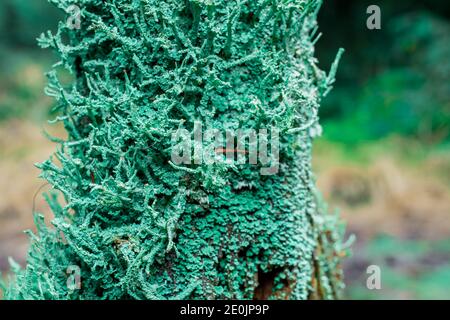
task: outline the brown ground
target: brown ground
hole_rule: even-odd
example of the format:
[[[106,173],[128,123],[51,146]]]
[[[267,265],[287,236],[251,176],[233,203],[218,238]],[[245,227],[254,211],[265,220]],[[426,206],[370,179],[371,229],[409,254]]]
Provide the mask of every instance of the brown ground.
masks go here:
[[[33,229],[33,220],[32,215],[33,205],[36,211],[48,214],[49,210],[39,191],[44,191],[49,189],[44,180],[37,178],[40,172],[33,164],[46,160],[55,149],[55,145],[51,143],[43,136],[42,131],[36,124],[20,120],[14,120],[0,125],[0,242],[0,271],[6,269],[8,265],[7,260],[10,255],[19,262],[23,262],[27,249],[28,239],[22,230]]]
[[[433,171],[440,171],[439,166],[446,165],[437,158],[429,158],[419,172],[410,168],[401,166],[392,159],[385,155],[366,167],[330,167],[320,173],[318,181],[319,188],[330,203],[340,208],[343,217],[348,222],[349,230],[357,234],[360,240],[368,239],[378,234],[382,233],[406,239],[442,240],[450,237],[450,187],[443,180],[435,176]]]

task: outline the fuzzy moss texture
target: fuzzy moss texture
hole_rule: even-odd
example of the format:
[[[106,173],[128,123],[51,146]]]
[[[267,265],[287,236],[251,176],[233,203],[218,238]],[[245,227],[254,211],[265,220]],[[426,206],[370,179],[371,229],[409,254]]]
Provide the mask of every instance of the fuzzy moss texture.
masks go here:
[[[280,299],[337,298],[343,286],[340,265],[342,250],[342,228],[337,218],[326,214],[318,199],[311,169],[312,140],[319,130],[318,110],[321,99],[328,93],[334,80],[338,58],[328,74],[318,69],[314,53],[317,15],[321,2],[309,0],[49,0],[63,10],[75,3],[82,9],[81,28],[73,30],[61,22],[56,34],[47,33],[39,38],[41,47],[55,49],[61,60],[50,73],[46,93],[55,98],[60,115],[55,121],[63,122],[68,134],[67,141],[58,140],[57,161],[51,159],[39,165],[43,176],[63,197],[58,201],[55,193],[46,196],[54,214],[53,227],[47,227],[41,215],[36,215],[37,235],[30,234],[31,245],[26,269],[13,264],[16,275],[5,289],[6,299]],[[191,129],[198,120],[206,129],[275,128],[280,130],[280,169],[277,175],[261,175],[259,165],[222,163],[178,166],[171,163],[172,133],[181,127]],[[81,270],[81,289],[74,290],[67,287],[68,266],[78,266]],[[60,83],[56,70],[62,66],[74,75],[74,82],[68,86]]]

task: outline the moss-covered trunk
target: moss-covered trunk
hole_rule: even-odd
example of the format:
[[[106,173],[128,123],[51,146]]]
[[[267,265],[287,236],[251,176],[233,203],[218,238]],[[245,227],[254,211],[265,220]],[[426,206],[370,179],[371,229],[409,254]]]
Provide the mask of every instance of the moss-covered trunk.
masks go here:
[[[74,3],[81,9],[80,29],[72,28],[77,24],[61,24],[56,36],[49,33],[40,38],[41,46],[55,48],[61,58],[61,65],[73,73],[75,80],[70,86],[60,84],[56,71],[50,72],[47,94],[55,97],[60,115],[56,120],[63,122],[68,134],[67,141],[58,141],[57,164],[52,159],[40,165],[44,176],[63,196],[58,203],[55,195],[47,196],[55,216],[51,229],[37,216],[38,234],[31,237],[30,255],[25,270],[16,267],[17,276],[6,291],[6,298],[53,299],[99,299],[229,298],[250,299],[280,298],[285,299],[336,298],[342,286],[340,259],[341,231],[335,217],[325,215],[316,195],[311,167],[312,139],[319,134],[318,107],[333,83],[336,63],[328,74],[318,69],[314,55],[317,13],[321,2],[310,0],[88,0],[81,1],[51,0],[64,10]],[[206,130],[224,133],[241,129],[257,131],[258,159],[250,160],[251,138],[241,145],[244,149],[213,146],[213,161],[204,161],[198,150],[206,147],[206,139],[198,143],[199,130],[197,124]],[[195,151],[176,164],[174,160],[181,147],[173,141],[180,129],[190,133],[193,143],[188,143]],[[75,267],[81,272],[81,287],[67,287],[68,270]],[[265,158],[261,148],[266,143],[269,153]]]

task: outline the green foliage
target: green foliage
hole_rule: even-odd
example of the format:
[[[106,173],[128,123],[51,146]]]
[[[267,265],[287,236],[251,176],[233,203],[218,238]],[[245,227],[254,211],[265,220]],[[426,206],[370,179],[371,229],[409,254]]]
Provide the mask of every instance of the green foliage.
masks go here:
[[[49,118],[51,99],[42,95],[42,82],[46,80],[43,74],[43,65],[51,66],[48,58],[39,55],[31,54],[29,58],[21,57],[17,55],[8,55],[3,62],[7,66],[0,71],[0,124],[12,118],[26,118],[36,120],[40,122]]]
[[[42,71],[36,71],[42,68],[48,68],[52,59],[51,55],[38,49],[36,45],[36,38],[42,30],[55,27],[55,22],[62,16],[58,10],[45,1],[3,0],[0,9],[0,122],[13,118],[32,118],[40,121],[48,116],[49,102],[42,94]]]
[[[0,9],[0,36],[2,40],[0,45],[0,49],[3,47],[13,47],[17,49],[19,47],[34,47],[35,45],[36,32],[42,27],[49,28],[54,27],[54,21],[62,16],[58,10],[44,1],[3,0]]]
[[[449,50],[450,24],[436,14],[444,13],[435,8],[435,14],[419,11],[415,13],[405,13],[406,9],[401,10],[405,3],[382,4],[383,24],[381,31],[372,31],[361,29],[365,26],[364,3],[351,5],[352,19],[337,30],[337,39],[351,39],[351,43],[346,43],[349,53],[342,63],[341,78],[335,91],[324,102],[321,115],[326,124],[325,136],[330,139],[350,144],[360,143],[385,137],[392,134],[397,134],[418,139],[426,143],[441,143],[450,140],[450,90],[448,84],[450,72]],[[326,38],[324,42],[331,46],[336,40]],[[328,50],[319,50],[323,53],[323,60],[327,60],[326,54]],[[347,16],[346,12],[337,17]]]
[[[43,176],[64,196],[64,204],[58,202],[56,195],[47,197],[55,217],[52,228],[47,227],[40,216],[35,216],[39,234],[31,236],[31,248],[26,269],[19,271],[6,292],[8,299],[115,299],[256,298],[261,297],[303,299],[311,297],[335,298],[342,287],[340,265],[342,230],[334,216],[328,216],[317,200],[311,166],[311,142],[317,127],[317,114],[320,102],[333,85],[337,60],[328,74],[318,69],[314,55],[316,16],[321,3],[307,0],[259,1],[227,0],[147,0],[83,1],[51,0],[62,9],[73,3],[79,3],[82,10],[81,30],[71,30],[61,22],[57,34],[47,33],[38,39],[42,47],[55,49],[62,60],[57,66],[67,68],[77,79],[69,86],[61,85],[55,69],[48,74],[49,82],[46,93],[56,99],[59,116],[55,121],[63,122],[68,134],[67,141],[60,141],[56,157],[39,165]],[[171,164],[172,133],[181,127],[191,129],[197,120],[208,128],[277,128],[281,130],[280,171],[278,175],[261,176],[258,166],[222,163],[178,167]],[[67,266],[80,266],[82,289],[73,291],[67,288]],[[272,289],[268,295],[262,288],[268,278]]]

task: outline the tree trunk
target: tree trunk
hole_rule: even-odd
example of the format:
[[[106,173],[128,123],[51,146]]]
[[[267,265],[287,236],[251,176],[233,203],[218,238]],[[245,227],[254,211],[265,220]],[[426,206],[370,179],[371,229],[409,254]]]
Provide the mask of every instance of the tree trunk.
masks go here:
[[[54,96],[68,135],[67,141],[59,141],[58,162],[50,160],[40,165],[44,177],[63,195],[64,201],[47,196],[55,217],[50,228],[37,216],[38,234],[31,237],[30,255],[25,271],[15,267],[17,276],[6,291],[6,297],[12,299],[128,299],[269,299],[337,298],[342,287],[340,264],[342,230],[336,218],[326,214],[318,199],[311,169],[311,141],[322,131],[318,123],[318,107],[334,80],[337,60],[328,74],[318,69],[314,55],[315,28],[319,2],[311,0],[167,0],[117,1],[85,0],[81,8],[80,27],[73,29],[75,16],[69,17],[70,23],[60,25],[57,35],[49,34],[40,38],[40,45],[56,49],[64,66],[75,75],[73,86],[61,85],[54,70],[50,73],[47,94]],[[215,140],[209,162],[205,160],[206,140],[204,128],[229,137],[243,129],[256,134],[238,147]],[[179,132],[188,132],[188,139],[179,144],[174,143]],[[80,274],[80,286],[70,285],[74,270]],[[56,1],[64,10],[68,1]],[[249,152],[257,145],[257,154]]]

